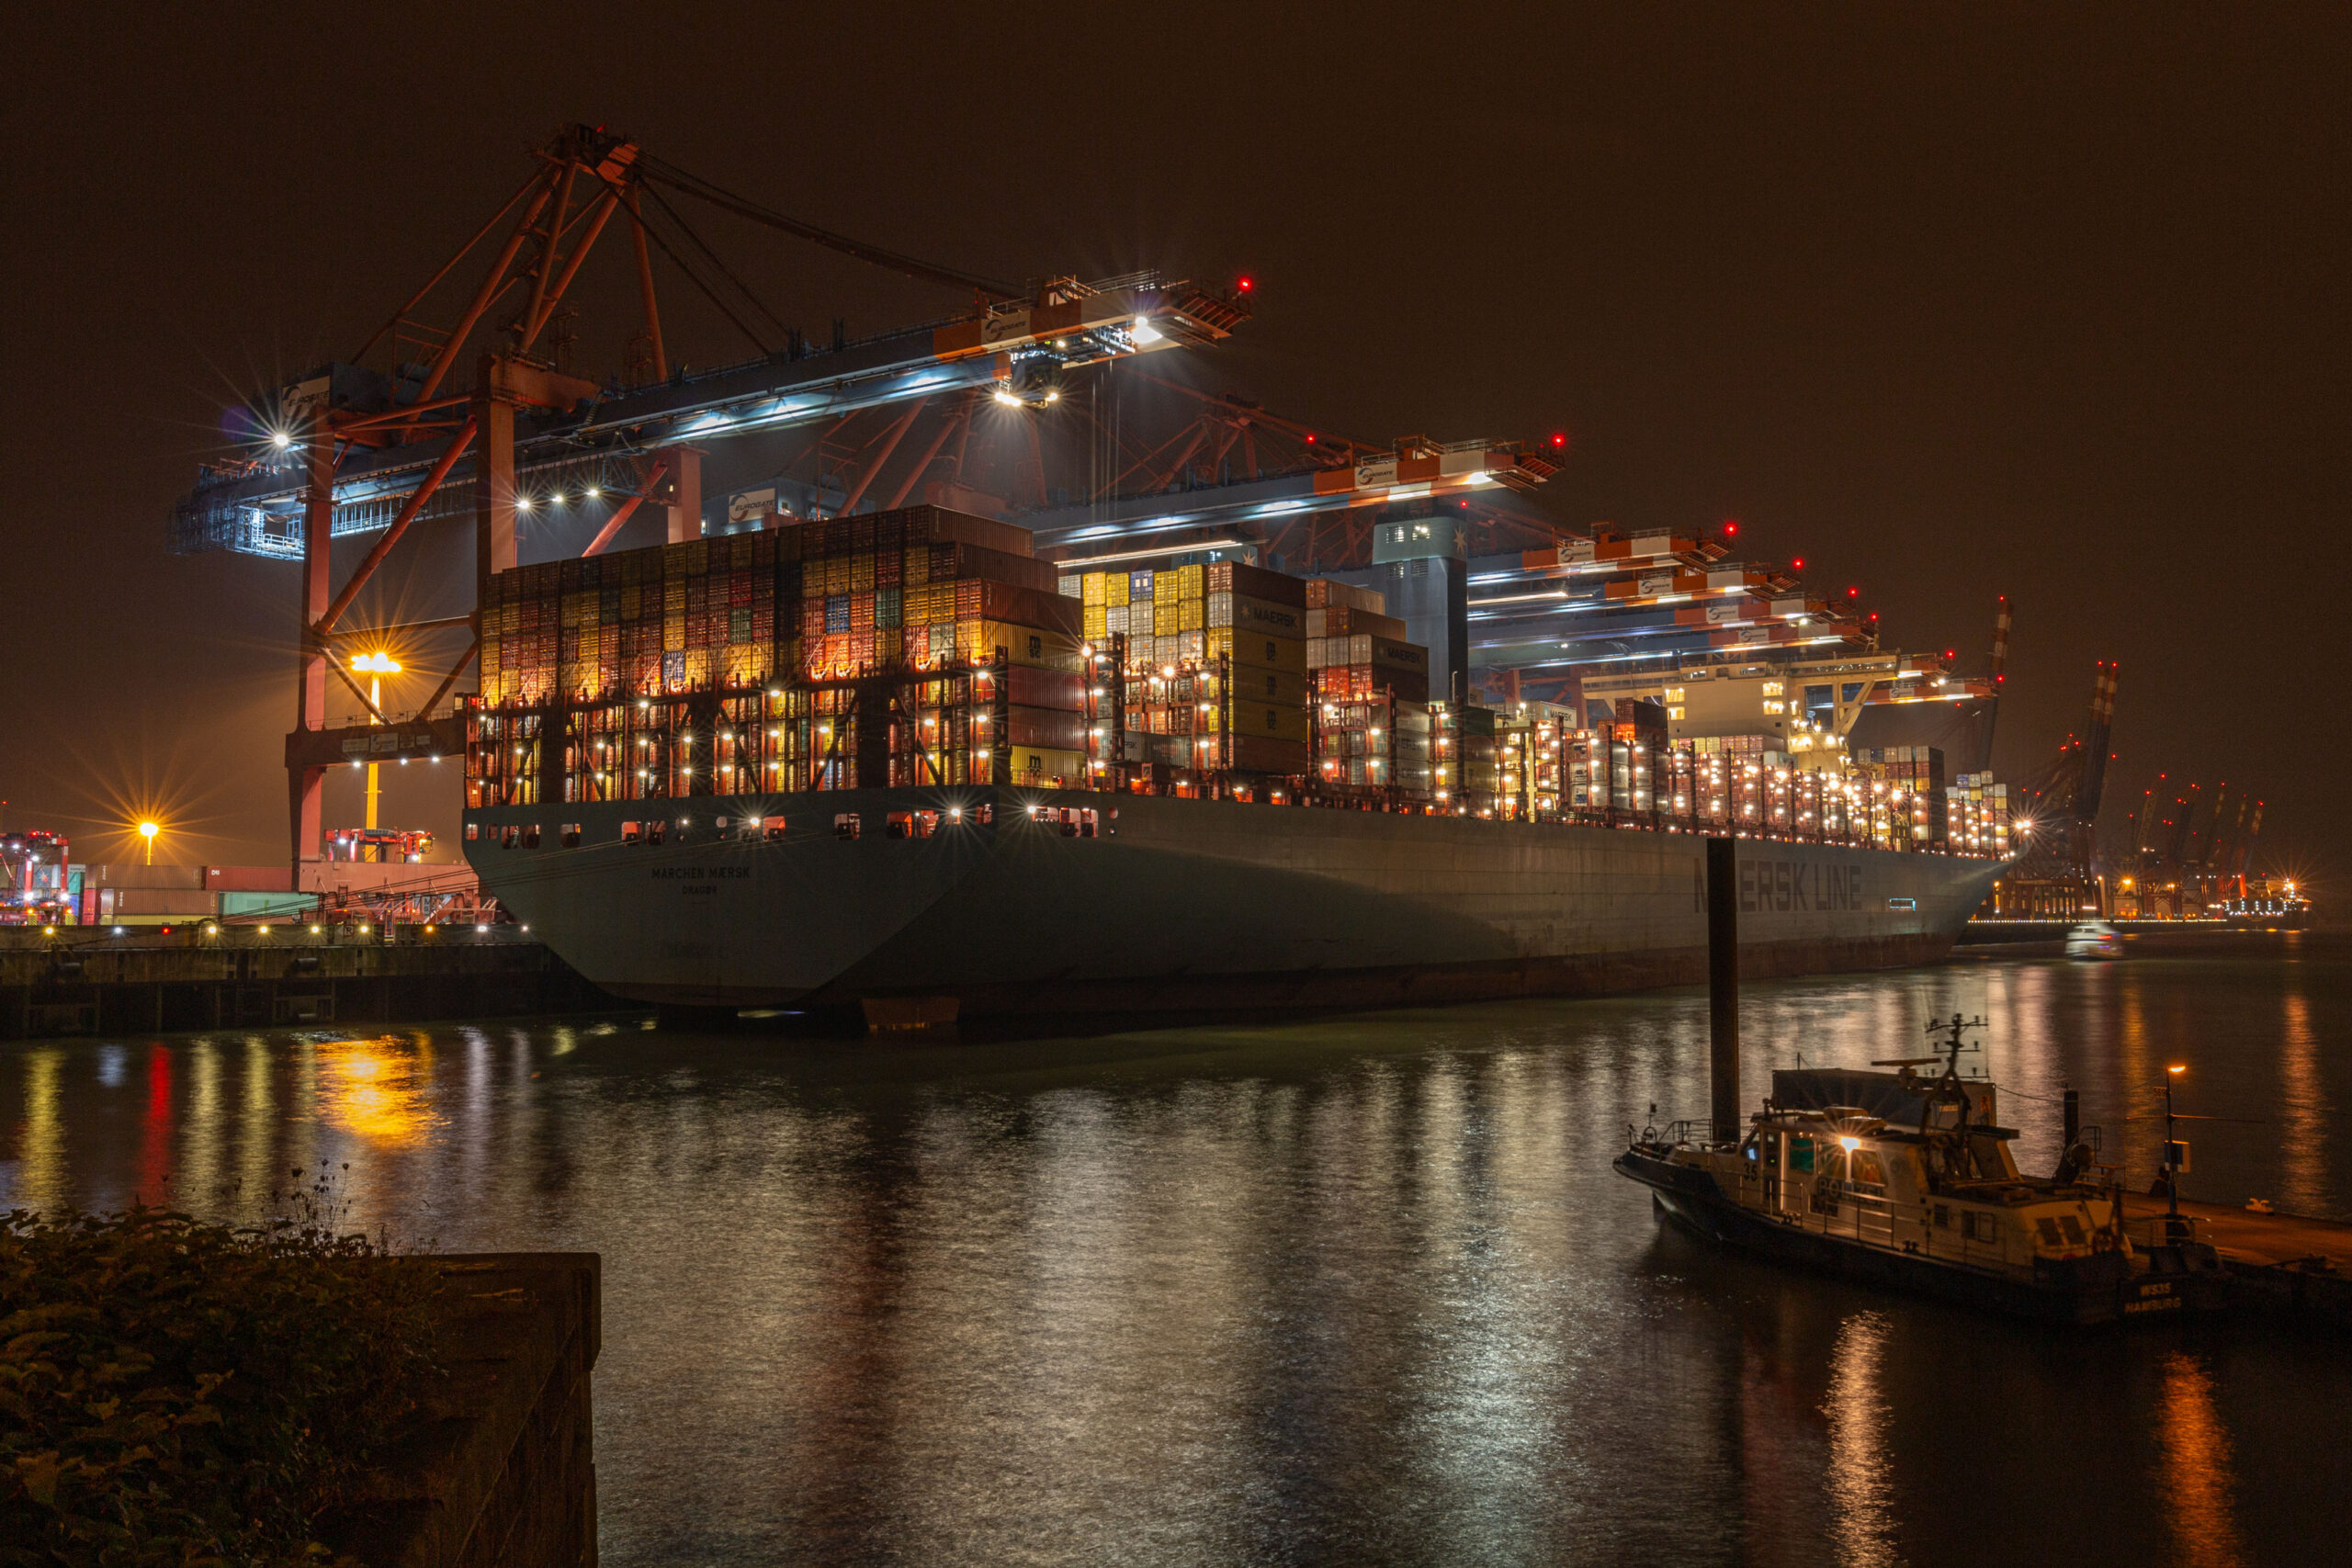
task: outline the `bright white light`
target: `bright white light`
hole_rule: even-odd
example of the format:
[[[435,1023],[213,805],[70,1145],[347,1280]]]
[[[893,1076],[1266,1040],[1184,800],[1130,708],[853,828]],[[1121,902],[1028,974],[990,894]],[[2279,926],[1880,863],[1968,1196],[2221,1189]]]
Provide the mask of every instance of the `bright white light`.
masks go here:
[[[1046,391],[1043,401],[1049,404],[1057,400],[1059,394],[1058,389]]]
[[[290,434],[283,430],[272,434],[271,439],[273,446],[281,450],[290,447],[292,441]]]
[[[1016,395],[1001,387],[992,394],[997,402],[1011,406],[1020,406],[1021,400]]]
[[[515,509],[526,511],[530,510],[533,504],[533,498],[526,495],[516,497],[514,502]]]
[[[594,499],[601,497],[601,487],[591,486],[584,491],[586,498]]]
[[[1135,320],[1132,333],[1133,340],[1138,346],[1162,341],[1163,335],[1152,326],[1148,317],[1139,315]]]

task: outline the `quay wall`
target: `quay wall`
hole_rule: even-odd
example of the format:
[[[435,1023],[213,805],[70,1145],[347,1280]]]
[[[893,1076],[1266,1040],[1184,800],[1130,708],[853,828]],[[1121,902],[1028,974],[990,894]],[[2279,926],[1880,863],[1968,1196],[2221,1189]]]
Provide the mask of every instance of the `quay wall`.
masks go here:
[[[601,1259],[594,1253],[498,1253],[397,1259],[390,1267],[431,1269],[442,1275],[440,1337],[434,1356],[440,1370],[421,1398],[426,1419],[402,1450],[365,1480],[354,1503],[317,1525],[324,1544],[370,1568],[591,1568],[598,1560],[591,1376],[601,1348]]]
[[[85,927],[69,941],[12,931],[0,945],[0,1040],[81,1034],[336,1024],[605,1010],[627,1006],[595,987],[540,942],[499,936],[475,941],[471,932],[423,939],[409,931],[381,942],[293,937],[262,939],[230,927],[219,938],[155,939],[142,932],[116,938]]]

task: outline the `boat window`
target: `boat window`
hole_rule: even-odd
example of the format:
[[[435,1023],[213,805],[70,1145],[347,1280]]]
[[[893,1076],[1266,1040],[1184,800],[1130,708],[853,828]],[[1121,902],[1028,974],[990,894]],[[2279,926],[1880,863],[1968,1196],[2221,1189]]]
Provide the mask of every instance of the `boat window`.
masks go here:
[[[1948,1204],[1938,1203],[1933,1207],[1933,1223],[1936,1227],[1949,1229],[1951,1225],[1951,1212]]]
[[[2058,1222],[2070,1246],[2080,1247],[2087,1244],[2087,1236],[2085,1227],[2075,1214],[2061,1214]]]
[[[666,819],[649,819],[645,825],[645,841],[650,845],[659,845],[663,842],[666,831]]]
[[[861,818],[859,813],[842,813],[834,818],[833,828],[837,840],[854,840],[860,837],[861,826]]]
[[[782,816],[770,816],[762,818],[762,825],[765,839],[769,841],[781,841],[786,835],[786,818]]]
[[[562,847],[568,848],[576,847],[581,843],[582,829],[581,824],[567,824],[560,827],[560,840]]]
[[[1853,1183],[1877,1189],[1883,1192],[1885,1183],[1884,1172],[1878,1154],[1871,1151],[1855,1151],[1849,1157],[1849,1179]]]
[[[621,841],[625,844],[635,844],[640,841],[640,829],[639,823],[634,820],[624,820],[620,826]]]
[[[1815,1170],[1815,1147],[1813,1139],[1807,1134],[1792,1137],[1790,1146],[1790,1164],[1792,1171],[1811,1173]]]
[[[522,848],[536,849],[539,846],[540,830],[537,822],[523,825],[521,840]]]
[[[465,840],[469,842],[479,840],[479,824],[473,823],[465,824],[464,835]]]
[[[1777,1136],[1762,1139],[1762,1162],[1768,1166],[1778,1167],[1781,1162],[1781,1147],[1782,1140]]]
[[[2045,1247],[2054,1249],[2062,1247],[2064,1244],[2060,1229],[2054,1218],[2046,1214],[2037,1218],[2036,1226],[2041,1241]]]
[[[501,829],[500,844],[502,849],[511,849],[514,847],[517,836],[517,828],[512,824],[506,824]]]

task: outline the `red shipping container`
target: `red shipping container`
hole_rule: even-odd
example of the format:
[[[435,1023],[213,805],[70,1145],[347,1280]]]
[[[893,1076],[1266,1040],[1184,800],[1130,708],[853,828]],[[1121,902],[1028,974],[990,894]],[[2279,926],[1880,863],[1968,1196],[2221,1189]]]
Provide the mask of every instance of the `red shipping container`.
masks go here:
[[[1010,744],[1043,747],[1069,750],[1084,750],[1087,745],[1086,725],[1082,715],[1057,709],[1012,705],[1007,712],[1007,740]]]
[[[1031,707],[1081,712],[1085,705],[1085,678],[1076,671],[1061,671],[1014,665],[1009,669],[1008,699],[1012,704]],[[1038,740],[1026,743],[1057,746],[1059,742]]]

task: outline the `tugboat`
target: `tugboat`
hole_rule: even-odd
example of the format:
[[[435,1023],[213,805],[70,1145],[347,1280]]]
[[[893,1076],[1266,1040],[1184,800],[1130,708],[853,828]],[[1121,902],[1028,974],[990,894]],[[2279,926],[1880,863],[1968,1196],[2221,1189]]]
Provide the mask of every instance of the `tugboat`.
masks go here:
[[[1996,1086],[1958,1073],[1965,1031],[1984,1026],[1957,1015],[1928,1027],[1937,1055],[1871,1063],[1893,1072],[1837,1069],[1775,1070],[1771,1095],[1737,1144],[1704,1143],[1688,1122],[1634,1134],[1613,1168],[1653,1190],[1656,1205],[1673,1220],[1716,1241],[1856,1279],[2041,1320],[2082,1325],[2220,1307],[2227,1281],[2217,1254],[2180,1221],[2127,1228],[2120,1186],[2093,1180],[2095,1154],[2086,1143],[2067,1148],[2052,1178],[2022,1176],[2008,1145],[2017,1131],[1997,1124]]]

